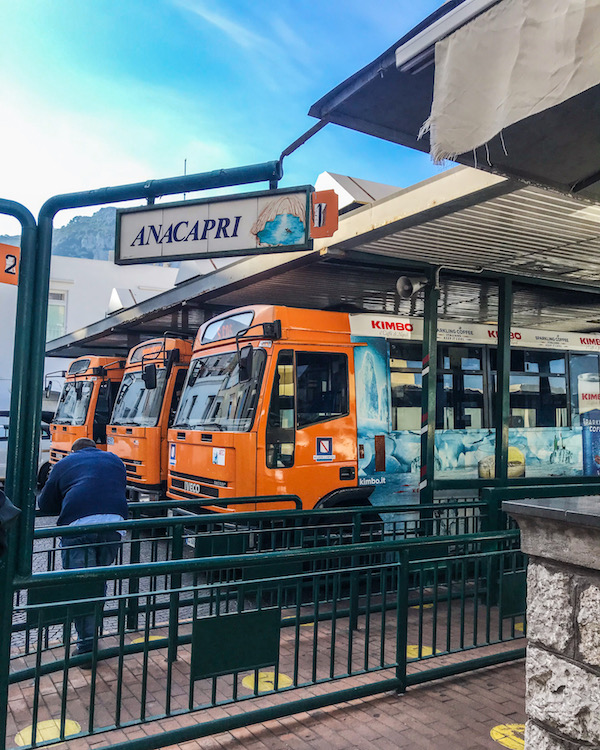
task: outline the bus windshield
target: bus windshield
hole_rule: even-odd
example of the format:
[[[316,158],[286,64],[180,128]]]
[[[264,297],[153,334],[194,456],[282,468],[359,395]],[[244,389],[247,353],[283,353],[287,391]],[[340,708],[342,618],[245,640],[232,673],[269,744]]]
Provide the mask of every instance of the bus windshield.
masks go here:
[[[166,368],[159,368],[157,372],[156,388],[148,390],[142,378],[142,372],[128,373],[123,378],[116,400],[110,423],[114,425],[126,425],[147,427],[156,426],[161,408],[166,378]]]
[[[181,399],[174,425],[175,428],[211,431],[249,431],[253,423],[266,357],[265,350],[255,347],[251,378],[240,383],[239,378],[237,352],[229,352],[197,359],[191,365]]]
[[[93,388],[93,383],[89,381],[80,381],[65,383],[53,421],[54,423],[76,425],[83,425],[86,419]]]

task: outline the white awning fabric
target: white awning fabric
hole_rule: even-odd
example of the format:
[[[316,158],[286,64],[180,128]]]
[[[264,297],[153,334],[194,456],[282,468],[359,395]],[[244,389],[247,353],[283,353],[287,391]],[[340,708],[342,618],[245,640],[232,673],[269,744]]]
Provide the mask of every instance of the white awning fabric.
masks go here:
[[[600,83],[600,0],[504,0],[436,44],[434,93],[431,113],[420,134],[430,131],[432,159],[437,162],[471,151],[485,144],[505,128],[530,116],[557,105]]]

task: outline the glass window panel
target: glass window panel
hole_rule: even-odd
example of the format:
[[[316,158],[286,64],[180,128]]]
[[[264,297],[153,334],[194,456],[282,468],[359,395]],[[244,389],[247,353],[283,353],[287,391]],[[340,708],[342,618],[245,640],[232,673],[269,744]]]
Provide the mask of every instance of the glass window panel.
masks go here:
[[[551,394],[566,394],[566,379],[562,377],[548,377],[547,379],[549,384]]]
[[[390,342],[390,366],[392,370],[399,369],[422,369],[422,356],[421,345],[402,342]]]
[[[510,384],[509,389],[511,393],[539,393],[540,389],[540,378],[535,376],[530,376],[518,374],[510,374]]]
[[[511,408],[510,413],[510,421],[509,426],[513,428],[536,427],[536,409],[518,408]]]
[[[166,368],[159,368],[157,372],[156,388],[148,389],[143,380],[141,371],[126,374],[123,378],[112,415],[112,425],[125,425],[149,427],[157,425],[166,379]]]
[[[299,428],[347,415],[349,411],[348,390],[348,377],[347,358],[345,354],[316,352],[298,352],[296,356],[297,400],[297,421]]]
[[[288,468],[294,465],[295,432],[294,427],[294,402],[293,351],[281,351],[278,357],[271,394],[271,399],[267,421],[266,440],[266,464],[268,468]]]
[[[86,418],[94,384],[90,381],[67,381],[64,386],[53,421],[58,424],[84,425]]]
[[[442,345],[438,349],[439,360],[443,370],[456,370],[477,371],[482,369],[482,357],[483,349],[480,347],[472,347],[462,346]]]
[[[464,387],[465,391],[474,391],[481,394],[483,393],[483,375],[465,375],[463,379],[464,381]]]
[[[481,370],[481,359],[482,358],[478,357],[469,356],[461,358],[461,369],[466,370]]]
[[[483,413],[482,409],[478,408],[465,407],[465,420],[466,428],[477,429],[482,429],[483,425]]]
[[[66,306],[64,301],[57,303],[48,303],[47,322],[47,330],[46,339],[51,340],[65,335],[66,331]]]
[[[174,426],[183,429],[210,431],[249,431],[254,419],[266,357],[264,350],[257,348],[254,352],[250,379],[240,381],[237,352],[231,352],[198,358],[191,363],[174,424]]]
[[[402,342],[390,342],[390,367],[391,389],[392,419],[392,429],[396,431],[403,430],[419,430],[421,425],[421,402],[422,380],[421,345]]]
[[[419,430],[421,426],[421,406],[417,407],[392,407],[392,413],[393,421],[392,430]]]

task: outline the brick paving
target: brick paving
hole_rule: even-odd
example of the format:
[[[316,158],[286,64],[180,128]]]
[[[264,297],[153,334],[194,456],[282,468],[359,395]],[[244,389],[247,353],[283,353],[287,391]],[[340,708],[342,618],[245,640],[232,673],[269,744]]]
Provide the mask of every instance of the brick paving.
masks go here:
[[[489,735],[496,725],[524,723],[524,665],[523,660],[409,688],[404,695],[389,692],[231,731],[169,747],[190,750],[194,748],[239,748],[279,750],[328,750],[360,748],[431,748],[465,750],[500,747]],[[337,683],[315,684],[289,692],[259,695],[247,701],[206,708],[193,714],[183,714],[63,743],[66,750],[85,750],[108,747],[118,742],[140,738],[202,722],[344,688],[393,677],[393,669],[352,676]],[[95,682],[95,726],[109,726],[113,721],[117,679],[116,658],[99,664]],[[122,663],[120,707],[122,721],[135,720],[140,710],[140,685],[143,668],[141,655],[131,655]],[[91,673],[72,666],[68,673],[68,718],[79,722],[84,730],[89,719]],[[34,683],[13,684],[10,689],[8,747],[13,747],[15,732],[30,724]],[[148,654],[146,715],[158,715],[164,708],[164,685],[165,659],[160,650]],[[63,672],[41,677],[39,684],[40,720],[59,716]],[[172,706],[185,710],[189,680],[189,649],[182,646],[179,659],[174,666]],[[409,673],[455,661],[465,655],[448,655],[409,663]],[[471,656],[478,656],[518,644],[478,648]],[[227,678],[224,687],[219,687],[217,699],[227,699],[231,686]],[[242,688],[240,679],[240,696],[248,697],[250,691]],[[313,640],[307,631],[305,638]]]
[[[396,750],[404,748],[415,750],[472,750],[502,748],[489,734],[493,727],[504,724],[524,724],[525,688],[524,660],[511,663],[411,688],[403,695],[388,693],[353,701],[251,726],[174,746],[169,746],[169,750],[232,750],[240,748],[247,750],[363,750],[370,748],[381,750]]]

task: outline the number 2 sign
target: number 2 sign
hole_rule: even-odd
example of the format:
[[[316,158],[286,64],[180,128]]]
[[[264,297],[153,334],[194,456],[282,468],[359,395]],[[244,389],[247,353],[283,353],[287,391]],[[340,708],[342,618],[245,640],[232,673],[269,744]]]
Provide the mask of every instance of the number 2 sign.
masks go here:
[[[0,244],[0,282],[16,285],[18,284],[18,276],[20,253],[20,248],[12,245]]]

